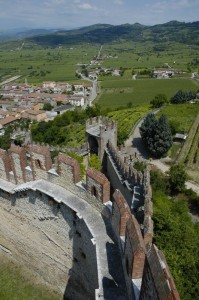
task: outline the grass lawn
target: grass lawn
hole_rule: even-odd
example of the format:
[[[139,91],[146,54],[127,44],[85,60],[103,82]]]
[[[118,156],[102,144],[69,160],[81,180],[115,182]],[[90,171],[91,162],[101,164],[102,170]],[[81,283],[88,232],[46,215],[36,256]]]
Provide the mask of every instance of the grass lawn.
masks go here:
[[[186,90],[196,90],[197,88],[195,81],[187,79],[163,79],[129,80],[124,80],[120,78],[113,80],[106,80],[102,81],[100,85],[101,89],[101,94],[98,99],[98,103],[104,108],[110,107],[114,109],[121,106],[126,106],[130,101],[133,106],[148,104],[153,99],[156,94],[162,93],[166,95],[169,100],[179,89]]]
[[[158,114],[159,115],[163,113],[166,114],[169,120],[174,126],[177,132],[183,132],[188,133],[192,125],[194,120],[199,112],[199,105],[197,104],[174,104],[163,107],[161,110]]]
[[[1,300],[38,300],[59,300],[62,298],[54,292],[48,291],[50,290],[40,284],[36,284],[34,280],[27,279],[27,275],[25,275],[21,268],[17,266],[12,262],[7,259],[4,255],[0,253],[0,297]],[[30,276],[28,274],[28,279]]]

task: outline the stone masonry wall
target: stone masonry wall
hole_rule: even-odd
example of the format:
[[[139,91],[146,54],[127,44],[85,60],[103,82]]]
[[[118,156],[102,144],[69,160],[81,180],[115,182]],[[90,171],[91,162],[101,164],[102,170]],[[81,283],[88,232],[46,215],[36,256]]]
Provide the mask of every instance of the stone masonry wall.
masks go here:
[[[67,299],[75,299],[79,300],[90,299],[94,299],[95,295],[95,290],[98,286],[96,255],[96,250],[95,246],[92,242],[92,235],[84,221],[78,214],[63,203],[57,203],[54,199],[39,191],[26,190],[17,192],[6,200],[0,190],[0,209],[4,209],[4,216],[5,220],[1,219],[0,240],[0,244],[7,248],[18,261],[32,271],[35,276],[38,276],[45,281],[59,292],[66,295]]]
[[[126,185],[125,183],[120,176],[120,175],[117,171],[117,169],[114,164],[110,156],[107,156],[107,177],[111,182],[112,188],[113,186],[113,190],[118,189],[120,190],[127,202],[130,208],[131,206],[131,205],[133,194],[133,190],[129,189]]]
[[[126,225],[128,220],[131,216],[131,213],[128,205],[126,201],[123,196],[119,190],[115,190],[114,194],[113,195],[113,199],[112,220],[112,225],[116,234],[117,237],[125,237],[126,231]]]
[[[154,244],[148,249],[144,269],[144,273],[140,296],[140,300],[146,300],[150,299],[159,300],[159,299],[166,300],[180,300],[180,298],[176,288],[172,277],[170,273],[164,257],[161,251],[160,252]]]
[[[48,179],[46,170],[47,171],[50,170],[52,167],[52,162],[49,149],[47,147],[34,145],[30,145],[28,148],[28,150],[31,156],[31,167],[33,174],[33,179],[35,180],[39,178],[45,179],[47,180]]]
[[[3,180],[8,180],[8,182],[10,178],[9,175],[10,170],[11,172],[11,167],[8,153],[7,152],[7,151],[0,149],[0,178],[5,179]]]
[[[66,180],[72,183],[76,183],[80,181],[80,166],[78,162],[70,157],[64,154],[59,153],[57,160],[58,164],[58,173],[60,176],[64,176]]]
[[[58,166],[57,171],[53,169],[49,149],[45,147],[30,145],[28,149],[30,155],[31,167],[27,166],[25,149],[13,145],[9,151],[9,157],[5,151],[0,150],[0,177],[10,181],[8,185],[0,179],[0,213],[3,209],[0,230],[0,243],[23,262],[36,274],[40,274],[50,285],[56,286],[58,290],[65,294],[66,299],[74,299],[78,300],[103,298],[103,278],[102,274],[108,265],[102,265],[107,258],[105,251],[107,244],[99,242],[103,235],[100,231],[104,224],[98,219],[103,203],[111,208],[110,195],[110,183],[104,174],[91,168],[87,169],[86,186],[80,183],[80,168],[78,162],[61,153],[57,158]],[[113,195],[111,212],[112,228],[116,237],[125,279],[129,299],[137,299],[140,292],[139,300],[155,299],[180,300],[172,278],[166,265],[156,247],[152,245],[153,232],[151,192],[149,172],[146,170],[143,177],[138,180],[142,185],[144,200],[144,221],[143,238],[140,231],[140,227],[131,212],[133,189],[118,171],[111,156],[107,155],[107,173],[113,189],[117,189]],[[127,176],[128,172],[124,167],[122,172]],[[19,185],[17,187],[11,184],[11,181]],[[110,276],[108,270],[105,276]],[[93,231],[97,235],[95,240]],[[111,285],[107,284],[108,290]],[[80,210],[84,216],[82,218]],[[6,191],[10,189],[10,193]]]
[[[88,168],[86,175],[86,178],[87,190],[99,200],[103,202],[101,203],[104,203],[110,200],[110,183],[106,177],[105,175],[104,175],[100,172],[92,168]]]
[[[25,149],[21,147],[13,145],[11,145],[11,147],[8,151],[10,158],[11,168],[14,174],[15,182],[16,184],[20,183],[25,182],[27,181],[25,167],[26,169],[27,164],[26,153]]]
[[[143,275],[144,264],[145,260],[145,247],[139,225],[136,220],[134,216],[132,214],[132,217],[128,220],[127,225],[125,244],[125,257],[129,259],[130,261],[129,254],[130,253],[132,264],[131,268],[131,272],[130,274],[132,279],[141,279]]]

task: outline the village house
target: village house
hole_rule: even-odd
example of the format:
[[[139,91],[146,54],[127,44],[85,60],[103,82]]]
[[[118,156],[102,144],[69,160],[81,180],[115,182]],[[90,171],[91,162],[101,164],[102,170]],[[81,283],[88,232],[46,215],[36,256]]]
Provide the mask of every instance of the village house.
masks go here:
[[[73,83],[73,86],[75,91],[83,91],[84,90],[84,86],[83,82],[75,82],[77,83]]]
[[[4,110],[1,110],[0,108],[0,119],[2,119],[8,116],[9,115],[8,111]]]
[[[152,70],[153,76],[155,78],[169,78],[173,76],[175,74],[179,74],[180,72],[179,70],[168,68],[156,68]]]
[[[39,110],[41,111],[37,110],[30,109],[26,111],[21,114],[21,117],[24,119],[29,119],[33,121],[34,120],[39,121],[37,122],[42,121],[46,120],[47,116],[45,111],[41,110]]]
[[[64,113],[69,110],[74,110],[74,106],[68,103],[69,104],[61,105],[53,110],[55,111],[53,112],[56,112],[56,115],[60,115]]]
[[[69,103],[74,106],[79,106],[77,107],[82,106],[80,107],[84,106],[85,102],[84,97],[76,95],[72,96],[69,98]]]
[[[56,82],[52,81],[44,81],[42,86],[44,89],[48,89],[53,88],[56,86]]]
[[[5,128],[9,125],[14,123],[18,123],[20,119],[21,118],[17,118],[12,116],[7,116],[9,117],[6,117],[2,119],[0,119],[0,126],[1,128]]]

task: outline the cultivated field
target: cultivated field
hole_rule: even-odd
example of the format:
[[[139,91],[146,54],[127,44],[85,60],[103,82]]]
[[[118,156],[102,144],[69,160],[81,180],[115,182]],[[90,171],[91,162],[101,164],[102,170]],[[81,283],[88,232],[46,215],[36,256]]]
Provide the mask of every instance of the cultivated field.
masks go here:
[[[113,80],[107,80],[100,83],[100,90],[101,94],[98,99],[98,103],[104,108],[109,107],[114,108],[122,106],[126,106],[130,101],[133,106],[148,104],[153,99],[156,94],[162,93],[166,95],[168,99],[181,89],[185,91],[188,90],[197,90],[197,84],[195,81],[188,79],[158,79],[128,80],[124,80],[120,78]]]
[[[186,165],[186,169],[191,178],[195,181],[199,183],[199,175],[198,177],[199,171],[199,104],[179,104],[177,105],[169,105],[162,109],[160,113],[164,113],[167,115],[170,122],[177,132],[185,133],[187,134],[187,138],[184,144],[174,143],[169,151],[168,155],[173,159],[178,159],[176,161]]]
[[[39,84],[43,81],[49,80],[58,81],[73,81],[78,79],[75,76],[75,72],[77,68],[77,64],[88,63],[98,51],[98,47],[90,45],[91,46],[86,45],[81,47],[77,46],[71,48],[39,49],[12,49],[8,51],[0,49],[0,82],[12,76],[19,75],[24,75],[20,81],[24,81],[25,76],[29,83]]]
[[[187,71],[187,64],[191,62],[193,59],[198,57],[198,46],[174,43],[175,42],[156,43],[146,42],[141,44],[136,42],[123,42],[119,43],[113,43],[108,45],[104,45],[102,50],[102,54],[109,54],[115,58],[108,58],[103,61],[103,66],[108,67],[114,67],[118,68],[120,67],[136,69],[164,67],[170,66],[171,68],[175,68],[183,71]]]
[[[149,106],[145,105],[146,106],[139,106],[127,109],[119,110],[120,111],[115,111],[108,113],[108,116],[114,120],[117,121],[118,125],[118,143],[121,144],[127,139],[136,122],[146,114],[149,110]]]
[[[199,112],[199,105],[197,104],[173,104],[163,107],[161,110],[158,114],[158,116],[163,113],[167,115],[168,118],[170,123],[175,127],[176,132],[181,133],[187,133],[190,131],[191,127]]]

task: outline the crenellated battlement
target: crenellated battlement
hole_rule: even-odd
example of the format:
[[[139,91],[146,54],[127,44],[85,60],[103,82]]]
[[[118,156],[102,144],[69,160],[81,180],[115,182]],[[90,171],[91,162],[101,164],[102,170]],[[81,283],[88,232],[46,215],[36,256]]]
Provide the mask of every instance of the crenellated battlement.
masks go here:
[[[109,118],[108,117],[104,118],[101,116],[97,117],[95,117],[91,118],[86,121],[86,130],[96,126],[98,126],[104,130],[105,131],[113,130],[117,128],[117,124],[116,121],[112,120]]]
[[[108,118],[104,118],[100,117],[96,117],[91,119],[86,122],[86,141],[88,148],[90,154],[97,154],[101,161],[102,162],[104,158],[104,151],[108,142],[110,141],[116,148],[117,144],[117,123],[114,121]]]
[[[34,144],[23,147],[12,145],[8,151],[0,149],[0,205],[8,214],[21,215],[19,225],[16,218],[16,230],[21,229],[22,220],[25,228],[26,221],[33,226],[35,231],[41,229],[38,234],[39,239],[43,233],[47,237],[45,253],[53,245],[49,266],[52,265],[52,256],[56,253],[54,265],[59,264],[59,271],[56,273],[59,279],[59,272],[67,273],[64,264],[68,264],[72,274],[77,274],[74,280],[74,287],[77,280],[83,290],[78,295],[78,299],[117,299],[119,294],[121,299],[146,300],[150,299],[175,300],[180,299],[173,280],[162,254],[153,243],[153,217],[152,193],[150,182],[150,168],[146,168],[143,173],[136,170],[133,166],[132,156],[120,156],[121,149],[117,149],[115,136],[117,132],[116,123],[110,120],[99,117],[86,121],[86,134],[90,149],[97,146],[105,172],[103,173],[92,168],[87,169],[85,182],[80,182],[80,165],[76,160],[63,153],[59,153],[53,165],[48,147]],[[77,292],[73,286],[68,294],[74,299]],[[45,269],[45,262],[41,257],[41,269]],[[35,247],[32,254],[39,251],[40,247]],[[9,204],[13,209],[5,209]],[[46,271],[51,274],[49,267]],[[67,247],[68,253],[64,252]],[[54,283],[54,278],[50,278]]]

